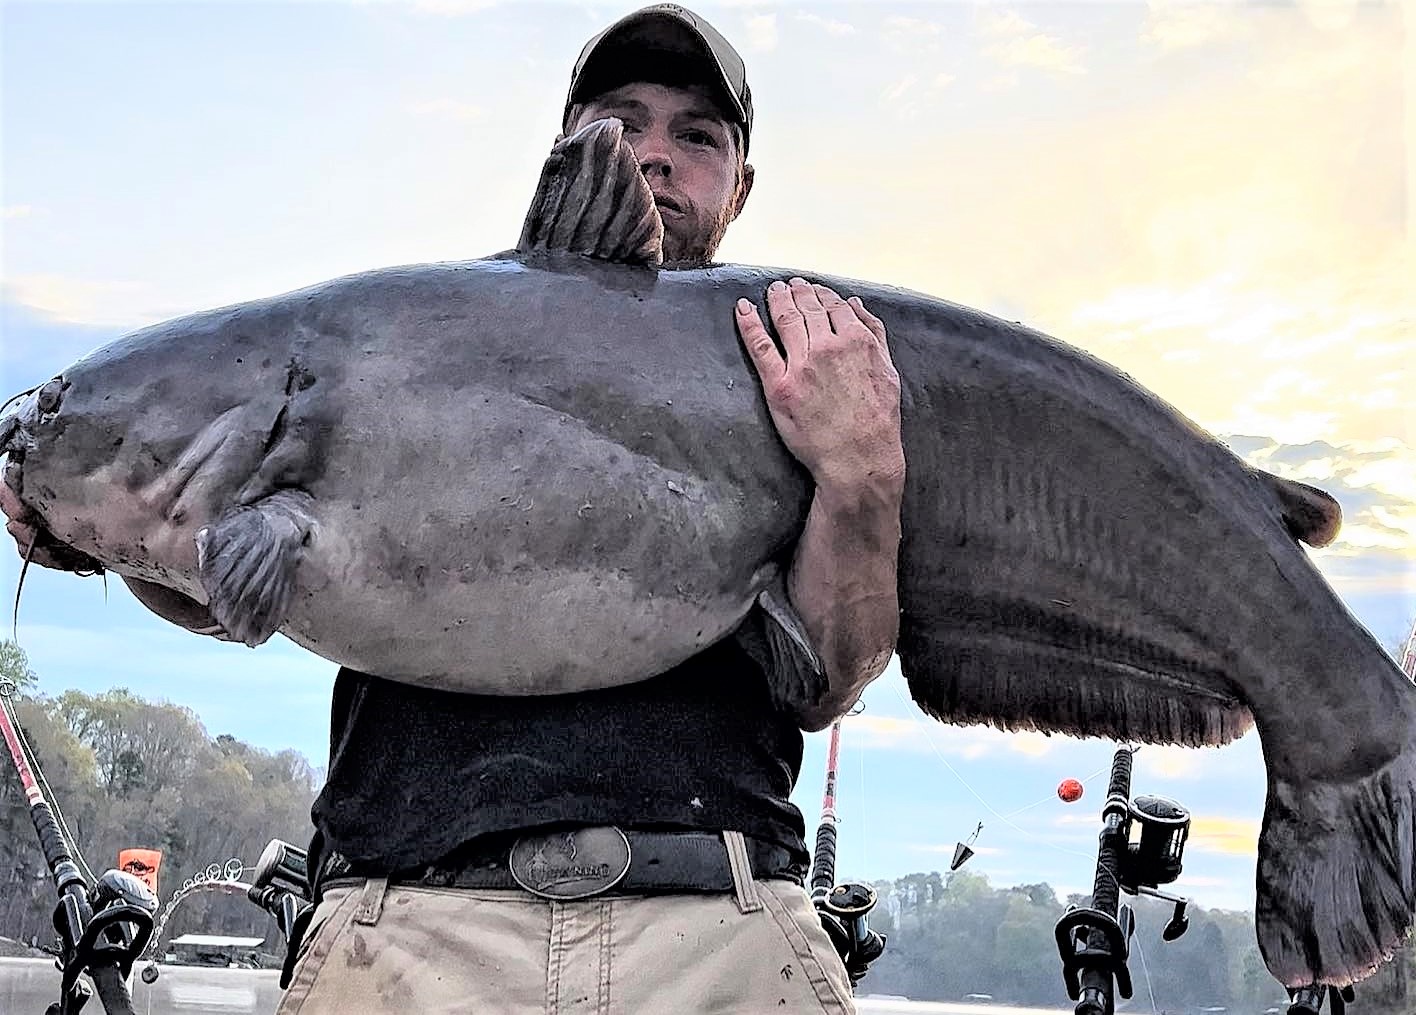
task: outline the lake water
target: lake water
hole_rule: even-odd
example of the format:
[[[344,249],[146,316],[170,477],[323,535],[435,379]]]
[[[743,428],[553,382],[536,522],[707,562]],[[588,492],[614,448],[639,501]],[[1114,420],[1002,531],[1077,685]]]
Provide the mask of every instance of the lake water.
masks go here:
[[[171,966],[162,966],[160,978],[150,986],[134,978],[134,1008],[139,1015],[166,1015],[206,1013],[225,1015],[271,1015],[279,999],[278,973],[274,971]],[[0,1012],[4,1015],[43,1015],[46,1006],[56,1000],[60,977],[51,959],[0,958]],[[1071,1011],[1070,1006],[1054,1008],[1015,1008],[991,1004],[951,1004],[871,998],[857,999],[859,1015],[1052,1015]],[[102,1015],[95,998],[84,1007],[84,1015]]]

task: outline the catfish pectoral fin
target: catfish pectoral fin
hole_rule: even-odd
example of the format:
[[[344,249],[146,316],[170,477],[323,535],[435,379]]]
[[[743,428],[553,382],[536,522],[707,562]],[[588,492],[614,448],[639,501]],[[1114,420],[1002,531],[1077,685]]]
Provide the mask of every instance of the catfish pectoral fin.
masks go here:
[[[1288,987],[1322,981],[1340,987],[1366,977],[1382,961],[1389,958],[1409,932],[1416,909],[1416,742],[1413,738],[1404,751],[1381,768],[1354,781],[1302,784],[1272,779],[1258,848],[1256,926],[1260,950],[1271,973]]]
[[[302,491],[281,490],[245,507],[235,509],[198,533],[197,544],[200,580],[209,598],[208,609],[231,638],[253,647],[269,639],[284,621],[294,587],[294,576],[314,522],[310,509],[314,499]]]

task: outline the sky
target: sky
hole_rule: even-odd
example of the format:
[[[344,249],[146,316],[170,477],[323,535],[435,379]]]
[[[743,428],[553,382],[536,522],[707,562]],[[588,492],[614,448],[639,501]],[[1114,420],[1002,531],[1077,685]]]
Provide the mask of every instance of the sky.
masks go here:
[[[1202,5],[1131,2],[696,5],[744,54],[756,105],[754,192],[719,258],[894,283],[1025,322],[1115,363],[1258,466],[1323,486],[1344,504],[1341,538],[1312,557],[1347,605],[1385,646],[1403,640],[1416,613],[1416,335],[1412,320],[1413,6],[1335,2]],[[571,65],[585,39],[636,5],[466,2],[68,4],[5,2],[0,7],[0,228],[0,388],[7,394],[44,381],[86,351],[136,326],[384,265],[480,257],[512,245],[556,127]],[[870,880],[946,868],[956,843],[984,824],[970,866],[998,886],[1049,881],[1061,894],[1088,891],[1112,743],[939,725],[913,706],[894,663],[842,727],[839,877]],[[255,651],[189,635],[144,612],[120,583],[30,570],[17,630],[45,692],[123,686],[193,708],[209,730],[325,761],[332,666],[279,637]],[[1265,777],[1255,734],[1222,749],[1143,748],[1134,789],[1176,798],[1195,815],[1180,891],[1206,907],[1250,909]],[[826,734],[811,734],[796,799],[813,829],[821,802]],[[1086,780],[1083,800],[1063,805],[1055,788],[1067,776]],[[19,560],[1,552],[0,588],[15,589]]]

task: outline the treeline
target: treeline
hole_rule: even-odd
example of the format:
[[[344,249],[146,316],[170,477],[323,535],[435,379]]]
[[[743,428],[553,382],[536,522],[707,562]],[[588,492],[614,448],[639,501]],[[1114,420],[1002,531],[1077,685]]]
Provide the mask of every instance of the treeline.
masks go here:
[[[252,865],[269,839],[276,837],[304,846],[310,834],[309,809],[321,777],[296,751],[264,752],[224,734],[212,737],[191,710],[165,702],[149,702],[121,688],[94,696],[71,690],[56,697],[41,696],[22,652],[11,642],[0,642],[0,676],[16,685],[14,699],[24,731],[81,850],[96,873],[115,865],[118,851],[131,846],[163,851],[160,892],[164,905],[184,880],[233,856]],[[961,1002],[968,994],[989,994],[996,1003],[1057,1007],[1067,1005],[1053,929],[1068,905],[1089,902],[1079,895],[1061,901],[1046,883],[994,889],[984,875],[966,869],[948,874],[920,873],[874,884],[881,898],[870,923],[888,936],[888,946],[859,986],[859,993],[904,995],[912,999]],[[1282,1011],[1283,991],[1268,974],[1259,955],[1251,914],[1189,907],[1190,930],[1175,943],[1160,939],[1172,907],[1152,899],[1129,899],[1138,917],[1130,964],[1136,996],[1123,1010],[1187,1012],[1222,1006],[1232,1015]],[[0,772],[0,937],[49,943],[55,896],[18,779],[11,770]],[[191,932],[266,937],[269,951],[278,951],[275,923],[241,895],[205,891],[189,898],[176,909],[165,938]],[[1409,949],[1358,988],[1359,1015],[1408,1015],[1416,1009],[1416,964]]]
[[[34,693],[35,679],[22,652],[12,641],[0,643],[0,675],[16,685],[12,695],[23,731],[48,782],[47,798],[58,803],[74,838],[95,875],[117,864],[119,850],[134,846],[162,850],[159,893],[164,905],[180,885],[209,866],[236,857],[252,865],[269,839],[278,837],[304,847],[310,835],[309,811],[320,775],[293,749],[270,753],[223,734],[212,737],[190,709],[164,702],[149,702],[121,688],[95,695],[70,690],[54,698]],[[30,816],[30,808],[6,754],[0,774],[0,935],[24,942],[50,943],[55,894]],[[193,932],[279,938],[273,921],[238,893],[203,891],[181,901],[163,937]]]
[[[970,994],[990,994],[995,1003],[1057,1007],[1068,1005],[1053,928],[1068,906],[1090,904],[1086,895],[1059,900],[1047,883],[993,889],[984,875],[964,869],[950,874],[922,873],[874,884],[880,899],[870,925],[888,936],[887,949],[862,981],[857,992],[903,995],[912,999],[959,1002]],[[1173,914],[1171,905],[1150,899],[1122,897],[1137,913],[1129,966],[1135,987],[1129,1011],[1187,1012],[1224,1008],[1232,1015],[1258,1015],[1270,1010],[1286,1011],[1286,993],[1265,969],[1259,952],[1251,914],[1188,906],[1189,929],[1178,940],[1164,943],[1160,933]],[[1366,1015],[1409,1015],[1416,1007],[1416,961],[1409,947],[1373,977],[1357,986],[1357,1012]]]

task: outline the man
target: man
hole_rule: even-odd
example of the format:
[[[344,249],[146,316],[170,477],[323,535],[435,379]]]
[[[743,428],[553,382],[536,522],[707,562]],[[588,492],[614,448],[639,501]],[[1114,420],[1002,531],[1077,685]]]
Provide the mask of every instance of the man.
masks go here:
[[[786,705],[769,691],[773,654],[749,651],[750,630],[651,680],[603,691],[539,698],[484,697],[425,690],[342,669],[334,689],[329,777],[313,809],[312,875],[320,900],[281,1012],[850,1012],[850,984],[801,884],[807,860],[802,814],[788,802],[803,756],[801,729],[819,730],[845,711],[890,658],[898,631],[896,572],[904,469],[897,383],[881,324],[861,304],[793,278],[773,284],[766,297],[782,352],[747,300],[733,312],[778,433],[816,481],[813,503],[788,571],[787,598],[825,676],[818,693]],[[574,68],[562,126],[564,137],[601,118],[618,118],[663,220],[665,266],[685,268],[706,264],[752,190],[753,169],[746,161],[754,114],[741,58],[709,24],[682,8],[664,4],[633,13],[588,42]],[[149,586],[130,582],[148,607],[196,630],[202,625]],[[2,504],[22,547],[37,533],[8,488]],[[781,620],[756,615],[745,625],[759,633]]]

